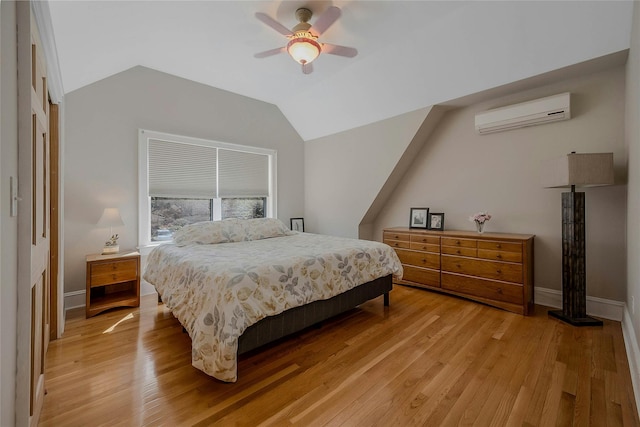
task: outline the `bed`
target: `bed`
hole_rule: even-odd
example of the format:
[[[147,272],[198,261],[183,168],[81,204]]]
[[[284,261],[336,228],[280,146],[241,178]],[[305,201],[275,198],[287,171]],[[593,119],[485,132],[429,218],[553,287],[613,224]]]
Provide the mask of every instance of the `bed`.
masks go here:
[[[144,279],[155,287],[161,299],[188,332],[192,342],[192,365],[209,375],[226,382],[235,382],[237,378],[237,356],[348,310],[370,299],[383,295],[386,306],[393,279],[402,277],[402,266],[393,249],[383,243],[291,231],[278,219],[229,220],[194,224],[184,227],[175,234],[173,243],[157,246],[148,256]]]

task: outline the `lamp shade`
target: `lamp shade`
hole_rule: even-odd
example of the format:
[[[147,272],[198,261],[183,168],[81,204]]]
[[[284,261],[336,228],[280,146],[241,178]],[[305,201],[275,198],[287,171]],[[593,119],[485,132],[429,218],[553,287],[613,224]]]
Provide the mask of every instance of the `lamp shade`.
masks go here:
[[[287,50],[291,57],[297,62],[304,65],[310,63],[318,57],[321,51],[321,47],[319,43],[310,38],[304,37],[297,37],[290,41],[287,46]]]
[[[119,212],[118,208],[105,208],[102,215],[98,221],[97,226],[102,227],[108,227],[123,226],[124,223]]]
[[[614,185],[613,153],[571,153],[566,155],[549,160],[543,169],[543,186],[546,188],[559,188],[575,186],[580,187]]]

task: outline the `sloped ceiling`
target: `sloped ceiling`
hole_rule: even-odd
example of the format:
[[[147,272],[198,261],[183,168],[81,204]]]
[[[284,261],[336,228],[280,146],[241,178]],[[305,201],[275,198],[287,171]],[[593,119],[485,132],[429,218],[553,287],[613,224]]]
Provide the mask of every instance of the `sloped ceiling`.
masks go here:
[[[68,93],[137,65],[141,65],[277,105],[304,140],[311,140],[429,106],[453,100],[624,50],[629,48],[633,1],[297,1],[74,1],[52,0],[49,5],[64,90]],[[287,39],[254,18],[255,12],[265,12],[290,29],[296,24],[295,9],[304,6],[315,12],[311,24],[330,5],[341,7],[342,17],[322,36],[321,41],[355,47],[359,53],[354,59],[322,54],[314,63],[314,73],[307,75],[285,54],[262,59],[253,58],[254,53],[285,45]]]

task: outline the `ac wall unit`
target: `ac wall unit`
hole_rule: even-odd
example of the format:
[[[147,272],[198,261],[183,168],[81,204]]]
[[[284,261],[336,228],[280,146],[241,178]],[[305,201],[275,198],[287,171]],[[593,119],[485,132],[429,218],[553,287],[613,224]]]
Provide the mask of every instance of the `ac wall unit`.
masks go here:
[[[564,93],[505,107],[490,110],[480,113],[475,116],[475,129],[480,134],[484,134],[514,129],[570,119],[570,92]]]

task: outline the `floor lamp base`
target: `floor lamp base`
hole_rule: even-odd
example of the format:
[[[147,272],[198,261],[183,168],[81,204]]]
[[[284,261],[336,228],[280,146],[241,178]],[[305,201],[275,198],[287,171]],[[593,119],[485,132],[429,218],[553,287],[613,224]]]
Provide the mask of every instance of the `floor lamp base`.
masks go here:
[[[584,317],[577,318],[568,316],[564,314],[562,310],[549,310],[548,315],[568,323],[574,326],[603,326],[603,321],[588,316]]]

